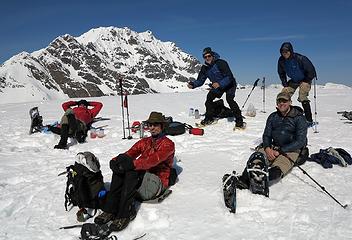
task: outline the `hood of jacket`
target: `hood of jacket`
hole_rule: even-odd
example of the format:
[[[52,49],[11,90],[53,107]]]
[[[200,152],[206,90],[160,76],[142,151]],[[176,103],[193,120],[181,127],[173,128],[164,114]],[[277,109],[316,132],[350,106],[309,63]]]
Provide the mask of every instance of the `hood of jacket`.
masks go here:
[[[292,44],[289,42],[285,42],[281,45],[280,50],[280,54],[282,53],[283,49],[288,50],[292,53],[290,54],[293,55],[293,53],[294,53]]]

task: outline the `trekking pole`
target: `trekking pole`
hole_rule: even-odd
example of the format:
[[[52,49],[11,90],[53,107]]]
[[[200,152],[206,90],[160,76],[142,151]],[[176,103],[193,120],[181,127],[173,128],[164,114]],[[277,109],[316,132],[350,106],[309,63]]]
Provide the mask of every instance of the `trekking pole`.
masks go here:
[[[122,122],[123,138],[121,139],[126,139],[125,132],[125,124],[124,113],[123,98],[123,93],[122,78],[119,79],[120,86],[120,90],[121,102]]]
[[[242,111],[246,103],[254,89],[257,85],[259,80],[261,79],[258,78],[254,83],[252,88],[250,92],[247,97],[247,98],[244,103],[242,107],[241,106],[241,111]]]
[[[314,79],[314,114],[315,128],[314,133],[318,133],[317,126],[318,125],[317,122],[317,101],[316,90],[316,86],[317,74]]]
[[[265,78],[264,76],[262,81],[263,95],[263,111],[261,112],[266,113],[265,108]]]
[[[81,227],[83,226],[83,224],[79,224],[77,225],[73,225],[60,227],[59,229],[69,229]]]
[[[347,204],[343,205],[334,197],[326,190],[324,186],[321,185],[313,178],[302,168],[293,161],[292,158],[291,158],[285,153],[281,151],[280,150],[280,154],[287,158],[288,160],[294,164],[294,166],[296,166],[306,175],[315,183],[326,193],[337,203],[343,208],[346,209],[348,205]]]
[[[128,140],[132,139],[131,132],[130,124],[129,115],[129,111],[128,96],[128,92],[125,92],[125,100],[124,105],[126,108],[127,117],[128,131],[128,135],[127,139],[130,139]]]

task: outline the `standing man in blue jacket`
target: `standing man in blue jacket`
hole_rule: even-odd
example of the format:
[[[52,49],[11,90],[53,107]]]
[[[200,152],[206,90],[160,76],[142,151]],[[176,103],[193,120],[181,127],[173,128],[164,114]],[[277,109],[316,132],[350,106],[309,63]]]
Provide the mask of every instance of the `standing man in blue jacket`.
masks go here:
[[[282,92],[287,92],[292,96],[295,92],[298,87],[299,89],[299,94],[298,101],[301,102],[308,125],[311,126],[313,125],[312,113],[311,111],[310,102],[308,98],[309,92],[311,88],[311,84],[314,77],[316,77],[316,72],[314,67],[311,61],[307,57],[293,51],[293,45],[289,42],[284,42],[279,50],[281,55],[278,61],[278,73],[284,88],[283,88]],[[287,81],[287,75],[291,79]]]
[[[209,92],[205,103],[206,108],[206,112],[205,119],[200,123],[203,125],[207,125],[211,124],[214,120],[214,106],[213,101],[217,98],[221,98],[224,93],[226,93],[226,100],[230,107],[236,119],[236,128],[244,128],[243,118],[240,111],[238,104],[234,100],[237,84],[235,79],[226,61],[219,58],[221,57],[209,47],[208,47],[203,50],[203,57],[205,62],[202,66],[197,78],[197,80],[188,83],[188,88],[193,89],[202,86],[208,77],[211,82],[211,88]]]

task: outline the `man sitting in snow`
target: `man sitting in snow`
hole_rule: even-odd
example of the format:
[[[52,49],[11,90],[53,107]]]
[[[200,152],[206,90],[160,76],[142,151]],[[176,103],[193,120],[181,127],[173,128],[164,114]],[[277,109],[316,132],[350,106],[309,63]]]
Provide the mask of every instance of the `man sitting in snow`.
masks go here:
[[[63,108],[65,112],[62,118],[60,123],[61,127],[59,128],[53,126],[49,126],[49,130],[55,133],[60,134],[61,138],[58,144],[53,147],[59,149],[67,149],[67,141],[69,136],[74,137],[77,141],[81,143],[85,141],[87,134],[89,128],[92,123],[94,118],[100,111],[103,106],[103,104],[99,102],[89,102],[83,99],[77,102],[75,101],[69,101],[62,104],[62,108]],[[75,105],[77,107],[70,108]],[[91,106],[92,108],[88,108]]]
[[[136,216],[136,210],[134,204],[135,197],[144,201],[156,198],[163,193],[168,186],[172,185],[176,180],[176,174],[173,174],[172,168],[175,150],[174,144],[170,139],[166,137],[163,131],[167,123],[162,113],[156,112],[152,112],[147,121],[151,136],[140,140],[131,147],[127,152],[120,154],[110,161],[110,167],[113,173],[110,189],[106,196],[106,200],[102,208],[104,212],[95,218],[94,222],[100,225],[111,221],[110,230],[115,231],[122,231]]]
[[[277,95],[276,101],[277,105],[277,111],[270,114],[267,120],[262,139],[263,141],[263,145],[258,151],[264,154],[269,162],[270,169],[269,170],[269,183],[273,183],[278,181],[288,173],[293,168],[294,164],[286,157],[282,153],[286,154],[295,162],[296,162],[301,153],[302,149],[307,146],[307,123],[302,109],[299,107],[290,105],[292,104],[290,93],[282,92]],[[248,188],[249,184],[249,179],[246,167],[241,176],[237,180],[237,185],[239,189]]]

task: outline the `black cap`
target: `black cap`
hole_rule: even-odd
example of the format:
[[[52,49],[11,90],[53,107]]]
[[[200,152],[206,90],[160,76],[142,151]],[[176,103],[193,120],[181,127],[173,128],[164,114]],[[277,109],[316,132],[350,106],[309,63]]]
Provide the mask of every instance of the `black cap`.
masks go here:
[[[80,105],[85,105],[86,107],[90,105],[89,104],[88,101],[87,101],[83,99],[81,99],[81,100],[77,102],[78,107]]]
[[[207,54],[209,54],[213,55],[212,49],[209,47],[207,47],[203,49],[203,56]]]

